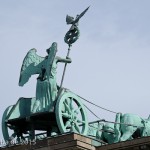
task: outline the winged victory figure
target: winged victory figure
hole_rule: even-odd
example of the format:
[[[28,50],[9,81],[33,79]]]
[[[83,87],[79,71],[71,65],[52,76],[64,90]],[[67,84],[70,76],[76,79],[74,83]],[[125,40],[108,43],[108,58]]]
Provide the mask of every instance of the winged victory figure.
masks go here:
[[[37,77],[36,94],[36,100],[33,106],[32,112],[34,113],[37,112],[49,111],[53,111],[54,106],[54,102],[56,98],[58,91],[58,87],[56,81],[56,75],[57,63],[60,62],[67,63],[71,63],[71,59],[69,58],[63,59],[57,56],[56,57],[57,47],[57,43],[54,42],[49,49],[46,50],[48,54],[46,57],[42,57],[37,55],[36,53],[36,49],[32,49],[28,52],[23,61],[23,63],[21,69],[19,82],[19,86],[23,86],[26,82],[27,83],[30,77],[35,74],[39,74],[38,79]]]

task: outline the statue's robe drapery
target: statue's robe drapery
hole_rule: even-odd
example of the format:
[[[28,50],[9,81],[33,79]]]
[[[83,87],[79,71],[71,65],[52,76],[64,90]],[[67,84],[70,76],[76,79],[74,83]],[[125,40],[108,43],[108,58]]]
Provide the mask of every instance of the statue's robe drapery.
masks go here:
[[[57,65],[57,56],[54,60],[51,70],[50,75],[47,79],[47,74],[45,77],[46,79],[43,81],[39,79],[37,79],[36,92],[36,100],[35,105],[33,109],[33,112],[38,112],[49,111],[53,111],[54,107],[54,102],[56,98],[58,90],[57,92],[56,74],[57,72],[56,73]]]

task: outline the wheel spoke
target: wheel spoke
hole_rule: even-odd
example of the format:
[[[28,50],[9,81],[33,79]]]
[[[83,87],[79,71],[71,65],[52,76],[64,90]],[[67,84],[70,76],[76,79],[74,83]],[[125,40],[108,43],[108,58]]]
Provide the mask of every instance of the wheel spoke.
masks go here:
[[[71,125],[69,119],[65,124],[65,128],[69,127]]]
[[[75,128],[78,133],[80,133],[80,128],[76,122],[75,124]]]
[[[65,110],[68,111],[69,114],[71,114],[71,111],[67,103],[65,102],[64,101]]]
[[[88,130],[88,126],[86,112],[83,106],[82,102],[78,96],[73,93],[69,91],[65,91],[62,95],[58,100],[56,104],[56,106],[57,106],[55,111],[57,116],[56,119],[60,133],[64,133],[70,131],[68,132],[80,133],[78,134],[82,133],[83,135],[87,135]],[[68,39],[71,40],[73,39]]]
[[[68,105],[70,100],[70,98],[66,98],[64,102]]]
[[[71,127],[71,131],[76,133],[76,130],[73,124]]]
[[[70,114],[66,113],[62,113],[62,116],[65,118],[71,118]]]
[[[76,121],[79,123],[85,124],[85,121],[77,119]]]
[[[74,111],[77,115],[82,107],[80,106],[75,110]]]
[[[70,101],[70,107],[72,111],[73,109],[73,98],[71,98]]]

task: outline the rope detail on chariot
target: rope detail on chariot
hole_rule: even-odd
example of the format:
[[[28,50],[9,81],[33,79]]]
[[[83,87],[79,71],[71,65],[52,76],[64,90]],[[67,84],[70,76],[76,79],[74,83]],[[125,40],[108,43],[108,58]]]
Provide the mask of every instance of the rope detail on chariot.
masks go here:
[[[104,120],[106,119],[102,119],[96,115],[93,111],[84,104],[84,105],[88,110],[89,111],[97,118],[101,120],[95,121],[98,122],[105,122],[114,124],[118,124],[122,125],[131,126],[138,128],[142,128],[144,126],[137,126],[132,124],[122,123],[115,122]],[[98,105],[93,103],[78,95],[80,98],[93,105],[100,108],[113,113],[117,114],[118,113],[104,108],[100,106],[98,106]],[[90,124],[90,123],[89,122],[89,124]]]
[[[90,123],[88,124],[90,124],[98,122],[105,122],[114,124],[118,124],[122,125],[131,126],[138,128],[142,128],[144,126],[137,126],[132,124],[122,123],[110,121],[108,121],[104,119],[99,118],[93,111],[84,104],[84,105],[93,115],[99,119],[101,119]]]
[[[100,119],[97,115],[84,104],[84,105],[93,115],[99,119]]]
[[[116,122],[108,121],[104,119],[99,118],[95,113],[84,104],[84,105],[93,115],[99,119],[101,119],[95,122],[104,122],[116,124],[120,124],[129,126],[138,127],[139,129],[139,126],[131,125],[133,124],[120,123]],[[90,123],[89,122],[89,124],[90,124]]]
[[[93,103],[86,99],[78,95],[76,95],[85,101],[99,108],[112,113],[117,114],[117,112],[107,109],[98,105]]]
[[[142,128],[144,126],[138,126],[131,124],[123,123],[113,122],[104,120],[103,122],[107,122],[110,123],[123,125],[136,127],[138,128]]]

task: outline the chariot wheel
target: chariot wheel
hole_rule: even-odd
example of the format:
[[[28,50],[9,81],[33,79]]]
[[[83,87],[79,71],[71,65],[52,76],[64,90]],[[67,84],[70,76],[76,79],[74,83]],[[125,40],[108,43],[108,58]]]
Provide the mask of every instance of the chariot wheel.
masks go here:
[[[8,145],[13,143],[15,141],[14,139],[16,139],[16,142],[20,142],[20,140],[24,140],[25,138],[20,134],[21,135],[19,138],[18,133],[19,133],[18,130],[15,129],[15,126],[12,125],[8,123],[8,120],[9,114],[13,108],[13,104],[12,106],[7,107],[3,114],[2,119],[2,131],[3,137],[5,141],[6,146],[8,143]],[[14,141],[12,141],[13,139]]]
[[[8,106],[10,107],[7,107],[3,114],[2,119],[2,131],[5,142],[8,142],[10,137],[9,133],[9,131],[10,133],[9,128],[6,121],[7,121],[7,117],[9,113],[13,106]]]
[[[86,113],[85,108],[80,99],[78,96],[69,91],[65,91],[58,99],[56,104],[55,111],[57,124],[59,129],[61,133],[72,132],[78,133],[80,134],[87,135],[88,129],[88,122]]]

